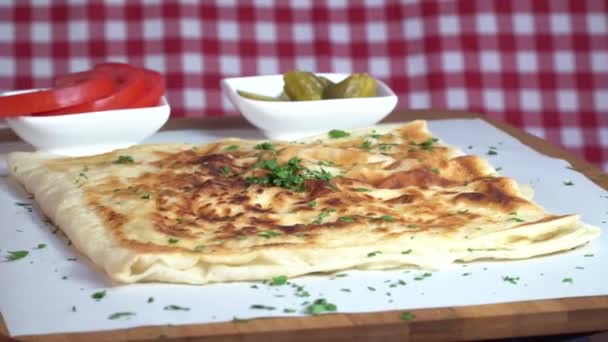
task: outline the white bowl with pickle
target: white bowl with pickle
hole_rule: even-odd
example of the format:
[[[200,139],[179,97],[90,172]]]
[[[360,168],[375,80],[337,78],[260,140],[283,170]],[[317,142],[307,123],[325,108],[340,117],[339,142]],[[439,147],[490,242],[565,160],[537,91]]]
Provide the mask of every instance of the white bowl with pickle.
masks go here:
[[[377,123],[387,116],[397,105],[397,96],[385,83],[366,74],[316,73],[293,71],[286,74],[227,78],[222,80],[221,85],[224,93],[247,120],[262,131],[267,138],[281,140],[294,140],[326,132],[335,129],[350,129],[370,126]]]

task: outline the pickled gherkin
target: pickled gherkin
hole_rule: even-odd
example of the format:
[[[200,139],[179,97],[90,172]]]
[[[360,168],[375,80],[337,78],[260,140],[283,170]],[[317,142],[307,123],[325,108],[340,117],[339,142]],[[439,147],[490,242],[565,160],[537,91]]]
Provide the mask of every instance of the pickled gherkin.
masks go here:
[[[323,96],[323,92],[325,88],[325,82],[320,79],[312,73],[300,71],[291,71],[283,74],[284,84],[284,91],[289,98],[294,101],[308,101],[321,100]]]
[[[237,93],[241,96],[252,100],[269,101],[285,101],[284,99],[272,97],[270,96],[262,95],[250,92],[239,90],[237,90]]]
[[[323,98],[328,99],[352,98],[367,97],[372,97],[376,96],[376,83],[375,79],[366,74],[352,74],[352,75],[338,83],[327,87],[324,92]]]
[[[312,101],[328,99],[354,98],[361,97],[372,97],[376,96],[376,80],[365,73],[354,73],[337,84],[325,77],[309,72],[295,70],[283,74],[283,90],[278,96],[268,96],[241,90],[237,90],[238,95],[248,99],[263,101]]]

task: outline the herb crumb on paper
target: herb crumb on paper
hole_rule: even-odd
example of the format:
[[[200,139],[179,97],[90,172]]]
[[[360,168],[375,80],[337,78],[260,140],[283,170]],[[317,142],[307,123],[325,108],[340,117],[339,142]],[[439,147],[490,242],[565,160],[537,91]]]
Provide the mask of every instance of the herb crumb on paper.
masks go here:
[[[8,255],[6,256],[5,257],[5,262],[10,262],[22,259],[26,257],[29,253],[28,251],[24,250],[19,250],[15,251],[8,251]]]

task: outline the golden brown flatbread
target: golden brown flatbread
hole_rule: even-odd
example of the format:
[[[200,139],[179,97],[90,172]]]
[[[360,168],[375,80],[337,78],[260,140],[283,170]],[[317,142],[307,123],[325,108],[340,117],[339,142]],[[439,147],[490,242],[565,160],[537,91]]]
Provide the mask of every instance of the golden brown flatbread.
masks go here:
[[[337,131],[298,142],[272,142],[226,139],[199,146],[180,144],[141,145],[100,155],[76,158],[64,158],[41,153],[12,152],[7,159],[11,172],[35,198],[46,215],[70,237],[76,247],[117,282],[176,282],[198,284],[217,282],[266,279],[280,275],[293,276],[353,268],[378,269],[401,267],[441,268],[453,262],[483,259],[520,259],[562,251],[587,243],[599,234],[598,228],[580,222],[578,215],[556,215],[547,212],[528,198],[514,180],[499,176],[488,162],[477,156],[466,155],[432,136],[423,120],[405,124],[373,127],[349,132]]]

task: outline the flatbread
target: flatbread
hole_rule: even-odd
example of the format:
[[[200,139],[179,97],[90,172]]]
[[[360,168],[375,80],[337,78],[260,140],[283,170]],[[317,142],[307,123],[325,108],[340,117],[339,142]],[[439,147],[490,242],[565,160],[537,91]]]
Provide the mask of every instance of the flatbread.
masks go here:
[[[487,161],[477,156],[466,155],[432,136],[423,120],[405,124],[380,126],[348,132],[338,131],[297,142],[268,142],[234,139],[226,139],[203,145],[171,144],[141,145],[91,157],[65,158],[38,152],[14,152],[7,157],[11,173],[31,193],[44,212],[72,241],[73,245],[116,282],[170,282],[199,284],[218,282],[268,279],[281,275],[292,277],[312,273],[352,269],[382,269],[402,267],[440,269],[452,263],[488,259],[521,259],[563,251],[585,244],[598,236],[600,229],[583,223],[576,214],[557,215],[549,213],[531,200],[514,180],[500,176]]]

